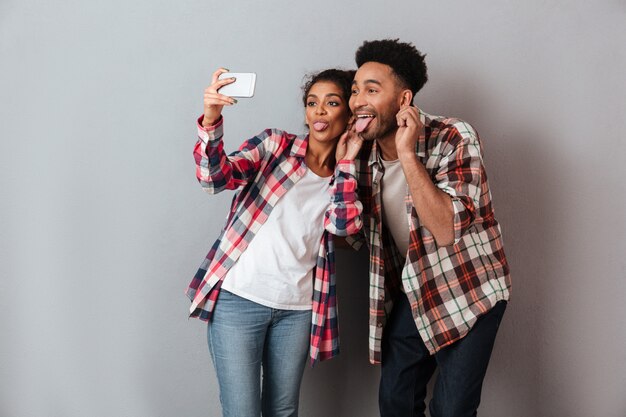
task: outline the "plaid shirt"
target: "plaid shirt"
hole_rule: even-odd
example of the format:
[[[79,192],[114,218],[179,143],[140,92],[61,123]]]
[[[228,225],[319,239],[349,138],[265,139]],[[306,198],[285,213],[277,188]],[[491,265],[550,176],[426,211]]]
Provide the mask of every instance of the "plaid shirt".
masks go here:
[[[268,129],[243,143],[239,149],[227,156],[223,149],[223,119],[209,129],[201,126],[202,116],[198,121],[198,141],[195,146],[196,176],[204,190],[211,195],[226,190],[240,190],[234,197],[225,227],[207,255],[185,293],[191,300],[190,316],[209,321],[216,305],[223,279],[267,219],[276,202],[307,172],[304,160],[308,143],[308,136],[297,136],[278,130]],[[334,246],[332,237],[333,223],[325,219],[327,227],[322,236],[314,273],[312,301],[312,318],[310,352],[311,364],[333,357],[339,353],[334,266]],[[340,213],[353,210],[354,203],[347,208],[342,195],[334,195],[331,200],[332,209]],[[342,178],[345,185],[332,188],[337,192],[343,188],[353,193],[356,188],[356,179],[353,172],[352,178]],[[361,224],[357,224],[353,230],[358,230]]]
[[[364,225],[361,235],[351,236],[348,240],[357,250],[366,240],[370,253],[370,329],[369,334],[370,362],[380,364],[382,332],[395,295],[403,290],[410,303],[417,328],[427,348],[433,353],[461,339],[468,333],[479,317],[489,311],[499,300],[509,300],[510,284],[509,268],[503,249],[500,227],[494,216],[489,188],[483,162],[481,145],[477,134],[471,126],[460,120],[432,116],[420,111],[420,119],[424,125],[416,147],[416,153],[437,187],[451,196],[454,212],[454,243],[449,246],[438,246],[431,233],[420,224],[407,186],[405,200],[410,233],[410,243],[406,259],[398,252],[390,233],[382,222],[381,181],[384,171],[375,141],[367,142],[355,164],[358,178],[359,195],[363,206]]]

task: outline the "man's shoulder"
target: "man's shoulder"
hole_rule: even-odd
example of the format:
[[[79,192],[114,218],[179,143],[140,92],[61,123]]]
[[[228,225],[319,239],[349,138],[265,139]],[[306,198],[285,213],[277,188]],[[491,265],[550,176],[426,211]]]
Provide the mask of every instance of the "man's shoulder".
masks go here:
[[[478,141],[478,134],[472,125],[462,119],[455,117],[432,115],[422,112],[425,117],[424,121],[426,138],[429,143],[431,148],[437,145],[448,145],[454,147],[464,143],[473,142]]]

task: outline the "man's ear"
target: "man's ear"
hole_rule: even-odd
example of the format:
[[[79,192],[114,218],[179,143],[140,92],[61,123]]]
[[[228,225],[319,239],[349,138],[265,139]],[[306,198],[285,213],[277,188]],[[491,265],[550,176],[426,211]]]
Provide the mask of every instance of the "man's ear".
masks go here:
[[[411,90],[407,89],[406,89],[402,91],[401,102],[401,106],[407,105],[411,105],[413,100],[413,94]]]

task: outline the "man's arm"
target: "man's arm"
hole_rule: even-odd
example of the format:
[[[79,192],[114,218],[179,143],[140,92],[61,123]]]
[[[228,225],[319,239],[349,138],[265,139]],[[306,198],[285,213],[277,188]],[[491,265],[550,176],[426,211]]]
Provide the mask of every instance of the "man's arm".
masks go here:
[[[432,181],[427,171],[418,159],[414,151],[411,154],[399,153],[399,158],[402,165],[416,212],[421,224],[430,231],[439,246],[446,246],[454,243],[454,214],[452,200],[449,195],[435,186]]]
[[[455,243],[454,207],[450,195],[438,188],[432,181],[426,169],[419,160],[415,152],[417,142],[422,126],[419,116],[419,110],[412,106],[403,106],[397,116],[398,128],[395,141],[399,159],[402,166],[416,212],[421,224],[430,231],[439,246],[446,246]]]

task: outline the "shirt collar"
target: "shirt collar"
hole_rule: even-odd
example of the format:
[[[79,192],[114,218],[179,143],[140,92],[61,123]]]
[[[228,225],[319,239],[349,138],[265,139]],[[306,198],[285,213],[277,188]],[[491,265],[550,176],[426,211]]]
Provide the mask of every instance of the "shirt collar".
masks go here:
[[[430,115],[424,112],[420,108],[419,113],[419,117],[422,124],[417,143],[416,148],[416,153],[418,157],[422,158],[426,158],[426,127],[430,125],[431,121]]]
[[[294,140],[291,146],[290,152],[290,156],[293,156],[303,158],[305,157],[308,144],[308,135],[297,135]]]
[[[429,115],[421,110],[419,110],[419,115],[422,125],[416,146],[416,153],[418,157],[422,158],[426,158],[426,126],[431,123],[431,119]],[[368,162],[368,166],[371,166],[376,163],[381,165],[379,153],[377,149],[377,143],[375,139],[369,156]]]

